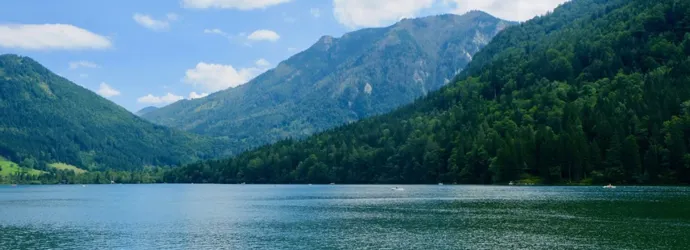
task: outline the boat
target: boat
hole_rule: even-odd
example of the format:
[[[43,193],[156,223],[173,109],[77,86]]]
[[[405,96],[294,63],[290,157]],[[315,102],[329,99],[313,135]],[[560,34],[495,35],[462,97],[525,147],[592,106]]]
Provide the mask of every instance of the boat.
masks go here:
[[[514,183],[515,182],[511,181],[510,180],[509,185],[513,186],[511,185],[514,185]]]
[[[616,188],[616,187],[610,184],[607,185],[602,187],[605,188]]]
[[[438,183],[438,185],[442,185],[441,186],[445,184],[441,183]]]
[[[404,188],[396,187],[392,188],[391,189],[391,190],[396,191],[404,191]]]

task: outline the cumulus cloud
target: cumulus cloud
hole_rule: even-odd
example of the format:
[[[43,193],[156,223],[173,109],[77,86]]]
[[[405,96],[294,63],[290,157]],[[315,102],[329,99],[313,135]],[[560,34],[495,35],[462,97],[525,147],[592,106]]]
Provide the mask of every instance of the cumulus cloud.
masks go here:
[[[177,20],[178,16],[174,13],[168,13],[164,19],[156,19],[150,16],[145,14],[135,13],[133,16],[133,20],[142,26],[148,29],[156,31],[161,31],[169,29],[170,23]]]
[[[538,15],[541,15],[553,10],[559,5],[570,0],[485,0],[445,0],[446,3],[449,3],[455,7],[453,13],[462,14],[472,10],[481,10],[503,19],[518,21],[526,21]]]
[[[258,59],[255,63],[257,66],[262,67],[267,67],[271,65],[270,62],[269,62],[265,59],[263,58]]]
[[[311,15],[316,18],[319,18],[321,15],[320,9],[318,8],[311,8],[310,11]]]
[[[98,90],[97,93],[104,97],[108,98],[120,95],[122,93],[121,92],[113,88],[106,83],[104,82],[103,81],[100,85]]]
[[[275,31],[262,29],[263,30],[257,30],[251,33],[251,34],[246,38],[252,41],[267,41],[274,42],[280,39],[280,37]]]
[[[212,64],[213,63],[199,62],[195,68],[187,70],[184,78],[184,82],[188,83],[200,88],[205,91],[213,92],[229,88],[233,88],[241,85],[247,82],[258,74],[259,70],[253,67],[236,70],[232,65]]]
[[[503,19],[518,21],[524,21],[552,10],[560,4],[569,0],[378,0],[374,1],[370,0],[333,0],[334,7],[333,12],[337,21],[350,28],[365,27],[377,27],[391,24],[405,17],[416,17],[426,10],[430,10],[436,13],[452,12],[458,14],[463,14],[471,10],[481,10]]]
[[[185,98],[171,93],[167,93],[166,95],[160,96],[155,96],[151,94],[138,98],[137,101],[138,103],[149,104],[168,104],[176,102]]]
[[[196,92],[190,92],[188,99],[190,99],[191,100],[205,97],[209,95],[208,93],[200,93],[200,94]]]
[[[201,62],[197,64],[195,68],[187,70],[183,81],[194,86],[199,88],[203,91],[210,92],[214,92],[239,86],[246,83],[255,77],[267,70],[270,63],[264,59],[260,59],[255,62],[255,66],[246,68],[236,69],[231,65],[226,65]],[[197,96],[205,93],[199,94],[193,93]],[[190,92],[190,100],[192,96]]]
[[[97,64],[93,62],[87,61],[72,61],[74,62],[69,62],[69,69],[73,69],[72,70],[80,68],[99,68],[101,67]]]
[[[96,34],[92,32],[72,25],[66,24],[5,24],[0,26],[0,47],[25,49],[30,50],[69,50],[92,49],[106,49],[113,46],[109,38]]]
[[[200,9],[215,8],[236,9],[241,10],[264,9],[276,5],[289,2],[292,0],[182,0],[182,6],[186,8]]]
[[[333,0],[334,9],[333,12],[337,21],[350,28],[363,27],[376,27],[386,25],[393,21],[397,21],[404,17],[417,15],[421,10],[432,7],[437,0],[379,0],[375,1],[369,0]]]

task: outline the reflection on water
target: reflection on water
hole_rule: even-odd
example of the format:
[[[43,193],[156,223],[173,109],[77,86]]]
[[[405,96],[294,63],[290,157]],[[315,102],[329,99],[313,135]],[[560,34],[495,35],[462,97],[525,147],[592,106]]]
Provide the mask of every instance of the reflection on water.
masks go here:
[[[588,187],[404,186],[405,191],[391,191],[389,186],[354,186],[227,185],[93,185],[89,186],[40,186],[0,187],[0,249],[363,249],[685,249],[690,243],[690,189],[678,187],[620,187],[614,190]]]

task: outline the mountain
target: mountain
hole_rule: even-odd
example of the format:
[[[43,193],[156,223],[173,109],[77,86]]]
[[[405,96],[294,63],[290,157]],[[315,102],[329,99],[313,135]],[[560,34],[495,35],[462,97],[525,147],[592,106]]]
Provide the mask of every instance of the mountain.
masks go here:
[[[213,94],[205,98],[181,101],[144,115],[145,119],[158,124],[212,136],[227,137],[234,145],[234,151],[238,152],[288,137],[297,138],[373,115],[387,112],[403,104],[408,104],[429,92],[440,88],[465,67],[475,53],[480,49],[497,33],[513,23],[500,20],[483,12],[476,11],[463,15],[444,15],[415,19],[406,19],[390,27],[365,29],[346,34],[339,38],[325,36],[307,50],[297,54],[244,85]]]
[[[647,0],[574,0],[562,5],[549,14],[509,28],[497,35],[474,59],[452,84],[394,112],[324,132],[302,141],[287,140],[251,151],[230,159],[193,164],[167,172],[167,182],[330,183],[509,183],[563,183],[690,184],[690,44],[690,1],[680,0],[657,1]]]
[[[15,162],[38,162],[36,168],[45,170],[48,163],[67,163],[87,170],[108,169],[140,169],[146,166],[156,166],[175,165],[215,156],[213,152],[214,140],[174,130],[147,122],[108,100],[51,72],[31,58],[14,55],[0,55],[0,156]]]
[[[153,111],[157,110],[158,108],[159,107],[150,106],[148,107],[146,107],[140,110],[135,113],[138,116],[142,116]]]

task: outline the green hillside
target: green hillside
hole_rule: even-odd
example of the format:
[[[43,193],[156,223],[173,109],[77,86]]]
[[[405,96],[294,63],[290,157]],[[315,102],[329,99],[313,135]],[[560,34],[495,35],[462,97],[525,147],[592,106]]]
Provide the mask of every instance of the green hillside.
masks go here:
[[[15,162],[28,161],[36,169],[48,170],[47,163],[62,162],[84,169],[92,170],[101,169],[139,169],[146,165],[167,166],[208,158],[221,154],[221,150],[216,151],[213,146],[223,146],[216,141],[167,128],[147,122],[108,100],[51,72],[30,58],[13,55],[1,55],[0,63],[0,155]]]
[[[88,172],[86,170],[78,168],[75,166],[63,163],[53,163],[48,165],[49,167],[57,170],[72,171],[76,174],[82,174]]]
[[[437,183],[503,183],[525,179],[546,183],[690,183],[690,12],[690,2],[683,0],[654,1],[648,0],[574,0],[559,7],[550,14],[507,29],[495,37],[492,42],[476,55],[466,70],[449,86],[395,112],[331,130],[301,141],[284,141],[225,160],[204,162],[173,170],[166,175],[167,182],[329,183]]]
[[[431,91],[436,90],[448,83],[494,35],[512,23],[498,19],[483,12],[476,11],[461,15],[443,15],[404,20],[390,27],[365,29],[348,33],[339,38],[325,36],[308,49],[295,55],[246,84],[216,93],[204,98],[181,101],[162,108],[145,113],[143,117],[155,123],[206,135],[228,138],[232,144],[231,150],[236,153],[286,138],[302,138],[311,134],[374,115],[388,112],[404,104],[408,104]]]
[[[4,158],[0,157],[0,183],[10,183],[14,176],[19,175],[28,175],[36,177],[47,172],[28,168],[20,167],[19,165]]]

